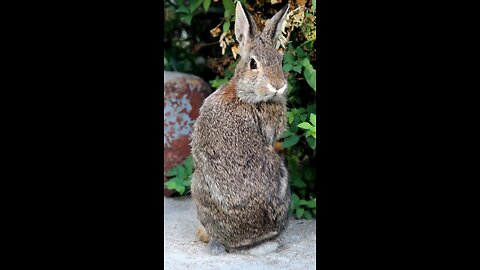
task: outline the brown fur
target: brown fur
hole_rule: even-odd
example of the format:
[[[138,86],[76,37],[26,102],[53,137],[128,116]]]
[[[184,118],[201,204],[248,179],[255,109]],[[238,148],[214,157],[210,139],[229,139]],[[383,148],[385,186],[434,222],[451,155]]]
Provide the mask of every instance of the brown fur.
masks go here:
[[[199,240],[204,242],[207,243],[209,242],[210,238],[208,235],[208,234],[203,226],[199,226],[197,229],[196,234]]]
[[[225,89],[222,93],[220,97],[222,99],[228,102],[235,102],[238,98],[235,94],[235,84],[233,81],[229,81],[224,87]]]
[[[242,19],[238,3],[237,12],[236,33],[242,33],[246,38],[242,40],[242,57],[231,80],[208,97],[200,109],[200,115],[194,125],[191,144],[195,170],[192,176],[191,193],[196,206],[198,218],[205,229],[197,229],[197,234],[203,241],[207,239],[216,248],[223,244],[227,249],[251,247],[279,236],[287,226],[290,201],[290,190],[288,184],[288,173],[283,161],[274,148],[274,144],[286,127],[286,92],[274,95],[266,89],[268,84],[279,90],[286,82],[281,66],[282,58],[273,46],[272,40],[268,40],[263,34],[252,31],[250,36],[248,29],[244,29],[247,19]],[[285,8],[266,26],[269,36],[284,16]],[[258,69],[251,69],[249,64],[253,56],[258,60]],[[248,46],[256,43],[259,46]]]
[[[290,202],[288,186],[288,177],[286,168],[273,146],[275,137],[283,131],[286,120],[284,116],[284,105],[275,103],[250,104],[242,102],[237,98],[233,99],[236,103],[230,103],[229,86],[227,85],[213,94],[207,99],[202,107],[200,116],[195,123],[192,141],[192,152],[195,163],[195,171],[193,175],[191,191],[197,207],[198,217],[209,235],[215,238],[228,247],[239,247],[253,244],[278,235],[286,226],[288,206]],[[229,115],[228,119],[217,115]],[[269,233],[274,233],[264,239]]]

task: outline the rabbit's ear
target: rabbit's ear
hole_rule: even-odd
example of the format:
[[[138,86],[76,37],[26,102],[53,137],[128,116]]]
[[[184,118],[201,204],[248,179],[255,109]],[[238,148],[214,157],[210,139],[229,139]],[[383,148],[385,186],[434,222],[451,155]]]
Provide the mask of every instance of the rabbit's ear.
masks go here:
[[[244,54],[244,50],[253,39],[257,31],[257,27],[255,23],[248,12],[245,12],[239,0],[236,5],[235,22],[235,34],[236,38],[239,43],[240,55]]]
[[[283,7],[280,11],[267,21],[261,35],[266,39],[274,44],[276,44],[277,39],[282,30],[282,26],[285,20],[289,6],[288,3],[287,5]]]

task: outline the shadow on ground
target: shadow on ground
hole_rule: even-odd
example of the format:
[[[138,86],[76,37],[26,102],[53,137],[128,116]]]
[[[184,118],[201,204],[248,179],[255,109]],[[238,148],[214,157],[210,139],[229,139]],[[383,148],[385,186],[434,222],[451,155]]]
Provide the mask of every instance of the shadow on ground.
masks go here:
[[[186,269],[205,270],[225,269],[228,270],[265,270],[269,269],[282,270],[292,270],[297,269],[306,270],[315,269],[316,257],[316,220],[297,220],[291,219],[287,230],[283,233],[283,242],[284,246],[276,252],[261,256],[257,256],[238,254],[223,254],[218,256],[214,256],[207,253],[205,249],[206,244],[196,239],[195,231],[199,224],[191,197],[173,198],[164,197],[165,209],[164,221],[165,227],[164,235],[165,235],[164,241],[165,269],[178,270]]]

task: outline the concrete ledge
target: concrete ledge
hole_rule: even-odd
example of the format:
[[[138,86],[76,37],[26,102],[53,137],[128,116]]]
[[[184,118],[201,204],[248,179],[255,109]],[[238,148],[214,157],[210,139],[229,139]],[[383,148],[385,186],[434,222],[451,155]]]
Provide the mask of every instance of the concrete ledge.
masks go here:
[[[206,244],[196,239],[195,231],[199,224],[191,197],[171,198],[164,197],[165,209],[164,221],[165,227],[164,249],[165,261],[165,269],[171,269],[180,270],[184,269],[207,270],[223,269],[234,270],[251,270],[249,269],[262,270],[272,269],[279,270],[291,270],[298,269],[305,270],[316,269],[316,220],[295,220],[292,218],[287,229],[283,235],[283,242],[284,246],[276,252],[263,256],[257,256],[238,254],[226,254],[215,256],[208,254],[205,249]]]

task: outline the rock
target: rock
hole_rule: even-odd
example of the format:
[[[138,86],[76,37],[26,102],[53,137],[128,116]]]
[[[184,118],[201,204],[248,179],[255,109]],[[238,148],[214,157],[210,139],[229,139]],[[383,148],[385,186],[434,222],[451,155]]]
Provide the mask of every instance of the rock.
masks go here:
[[[164,182],[167,181],[165,174],[168,170],[181,163],[190,155],[190,138],[192,133],[193,123],[199,114],[199,110],[205,98],[212,92],[210,85],[200,78],[193,75],[176,72],[164,71]],[[164,196],[171,196],[174,192],[164,187]]]

